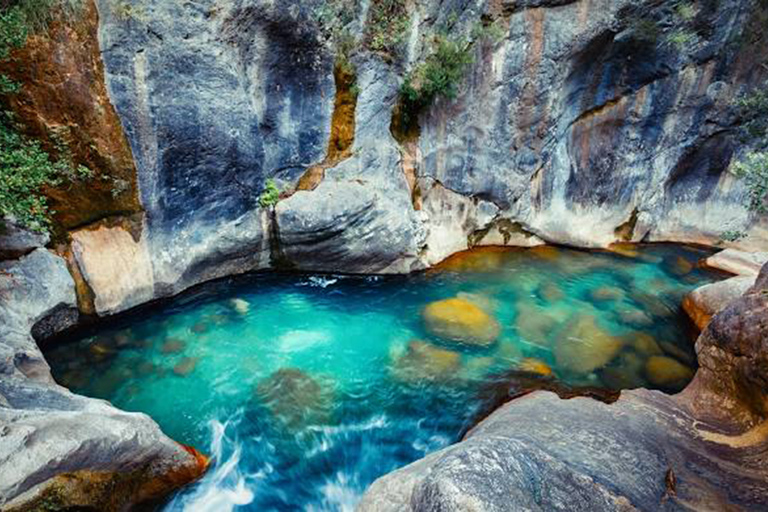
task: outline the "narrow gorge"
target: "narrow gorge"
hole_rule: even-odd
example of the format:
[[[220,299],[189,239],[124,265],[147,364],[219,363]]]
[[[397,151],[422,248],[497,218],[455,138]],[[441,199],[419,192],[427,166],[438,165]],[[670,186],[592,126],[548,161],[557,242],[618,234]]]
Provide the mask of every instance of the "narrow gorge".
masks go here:
[[[608,510],[765,510],[768,506],[768,197],[768,2],[752,0],[0,0],[0,511],[244,510],[421,511]]]

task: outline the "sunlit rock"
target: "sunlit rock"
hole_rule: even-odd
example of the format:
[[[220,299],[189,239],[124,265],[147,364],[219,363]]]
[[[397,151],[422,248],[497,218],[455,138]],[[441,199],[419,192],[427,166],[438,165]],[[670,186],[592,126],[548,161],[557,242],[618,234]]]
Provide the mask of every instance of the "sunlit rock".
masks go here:
[[[487,346],[495,342],[500,333],[500,326],[494,318],[470,301],[458,298],[452,298],[431,303],[424,309],[422,314],[426,329],[432,334],[441,338],[470,345]]]
[[[519,362],[518,369],[523,372],[532,373],[541,376],[551,376],[553,373],[552,369],[549,365],[542,361],[538,359],[534,358],[526,358]]]
[[[726,280],[706,285],[698,288],[686,295],[683,301],[683,308],[699,329],[703,330],[714,315],[723,309],[731,302],[745,293],[755,283],[755,277],[749,276],[739,276]]]

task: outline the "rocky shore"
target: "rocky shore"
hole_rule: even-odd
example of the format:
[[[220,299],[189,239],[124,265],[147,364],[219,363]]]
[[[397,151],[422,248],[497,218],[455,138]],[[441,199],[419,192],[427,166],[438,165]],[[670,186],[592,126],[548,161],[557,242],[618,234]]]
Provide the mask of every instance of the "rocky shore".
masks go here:
[[[155,498],[199,476],[208,464],[203,456],[168,439],[150,418],[117,410],[104,402],[76,396],[54,383],[37,343],[89,316],[108,316],[223,276],[272,268],[353,273],[404,273],[428,268],[456,252],[478,245],[529,246],[552,243],[601,249],[619,242],[675,241],[717,244],[724,229],[743,231],[747,238],[727,245],[755,252],[768,246],[767,221],[743,208],[749,191],[727,168],[750,148],[738,139],[739,117],[732,100],[766,80],[768,48],[753,30],[763,8],[748,0],[703,1],[693,18],[675,17],[667,2],[652,0],[548,0],[408,3],[407,29],[396,51],[371,51],[368,18],[375,2],[355,2],[347,28],[362,50],[348,56],[354,71],[355,102],[348,101],[353,88],[336,72],[341,53],[317,13],[323,1],[144,1],[131,12],[110,0],[86,0],[80,17],[55,23],[13,54],[26,66],[1,65],[13,79],[28,84],[8,104],[28,133],[44,138],[65,127],[75,159],[97,170],[97,180],[69,191],[50,190],[56,228],[50,238],[11,227],[0,236],[0,502],[3,510],[88,506],[111,511]],[[508,510],[510,498],[521,508],[604,509],[716,509],[725,502],[757,509],[766,503],[763,443],[765,273],[753,284],[749,277],[697,293],[686,305],[704,332],[697,345],[701,369],[686,392],[672,397],[650,391],[628,391],[613,405],[537,392],[505,406],[471,432],[465,441],[376,482],[360,507],[364,510]],[[470,69],[453,99],[442,99],[419,114],[417,135],[399,133],[393,128],[404,72],[424,59],[435,33],[447,30],[469,38],[478,23],[501,26],[502,37],[474,42]],[[268,179],[281,189],[276,206],[259,203]],[[493,337],[493,326],[483,323],[467,337],[480,343]],[[696,34],[678,45],[680,31]]]

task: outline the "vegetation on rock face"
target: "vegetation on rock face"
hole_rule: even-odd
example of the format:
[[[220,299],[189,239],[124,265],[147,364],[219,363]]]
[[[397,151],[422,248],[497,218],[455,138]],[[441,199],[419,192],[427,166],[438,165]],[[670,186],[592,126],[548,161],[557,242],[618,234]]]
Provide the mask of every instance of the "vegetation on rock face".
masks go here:
[[[13,114],[3,110],[0,114],[0,218],[8,216],[14,218],[23,225],[38,232],[47,232],[50,227],[50,211],[45,197],[42,193],[44,188],[91,177],[92,173],[89,169],[73,164],[67,144],[53,133],[52,138],[57,141],[55,157],[43,149],[38,141],[32,140],[22,134],[16,125]],[[77,0],[24,0],[10,7],[0,10],[0,60],[11,59],[11,52],[25,43],[30,33],[44,29],[52,19],[54,11],[67,16],[80,6]],[[0,75],[0,100],[8,95],[17,93],[21,85],[14,82],[4,75]]]
[[[759,214],[768,214],[768,151],[766,147],[768,143],[768,84],[752,93],[739,99],[736,103],[744,120],[741,127],[746,141],[755,141],[759,149],[749,153],[741,160],[733,164],[732,169],[733,174],[743,179],[748,189],[748,201],[747,208]]]
[[[396,55],[398,47],[405,42],[410,24],[406,0],[371,0],[366,28],[366,39],[367,47],[372,51],[385,53],[392,56]]]
[[[266,208],[274,206],[278,203],[279,199],[280,192],[274,180],[268,179],[266,183],[263,191],[259,198],[259,203],[261,207]]]

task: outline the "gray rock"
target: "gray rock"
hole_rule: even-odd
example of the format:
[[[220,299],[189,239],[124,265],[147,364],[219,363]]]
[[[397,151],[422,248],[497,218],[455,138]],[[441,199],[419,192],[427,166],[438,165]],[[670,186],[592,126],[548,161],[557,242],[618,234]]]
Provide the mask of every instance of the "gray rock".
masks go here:
[[[707,266],[741,276],[757,276],[761,268],[768,260],[768,252],[751,252],[736,250],[738,249],[728,248],[706,259]]]
[[[77,319],[74,283],[63,260],[44,249],[38,249],[17,261],[0,263],[0,469],[0,509],[11,510],[17,506],[43,506],[38,502],[60,484],[58,475],[83,471],[103,471],[127,485],[122,502],[128,504],[136,500],[156,497],[157,490],[166,490],[196,477],[204,468],[201,461],[164,435],[148,416],[119,411],[106,402],[74,395],[54,382],[44,359],[30,332],[46,337],[72,325]],[[80,496],[88,495],[88,478],[86,474]],[[132,470],[137,472],[133,482],[124,481]],[[98,501],[75,504],[100,507]]]
[[[19,225],[10,218],[0,219],[0,260],[15,259],[30,253],[35,249],[44,246],[49,242],[50,238],[47,234],[37,233],[26,229]]]

